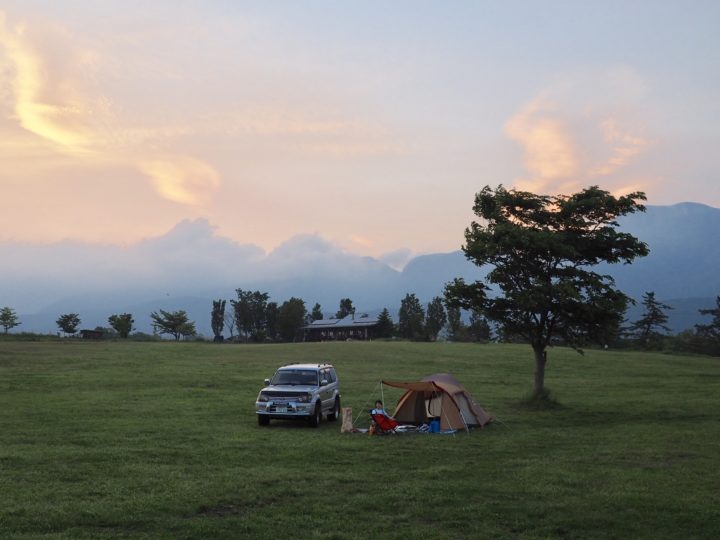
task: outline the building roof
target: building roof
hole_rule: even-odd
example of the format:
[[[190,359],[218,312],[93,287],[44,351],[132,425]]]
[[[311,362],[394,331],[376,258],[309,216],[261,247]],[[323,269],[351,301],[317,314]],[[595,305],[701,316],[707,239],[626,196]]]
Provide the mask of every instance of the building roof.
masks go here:
[[[356,315],[352,314],[340,319],[333,318],[316,320],[303,327],[305,329],[340,329],[361,328],[374,326],[378,323],[378,319],[376,316],[372,317],[366,314]]]

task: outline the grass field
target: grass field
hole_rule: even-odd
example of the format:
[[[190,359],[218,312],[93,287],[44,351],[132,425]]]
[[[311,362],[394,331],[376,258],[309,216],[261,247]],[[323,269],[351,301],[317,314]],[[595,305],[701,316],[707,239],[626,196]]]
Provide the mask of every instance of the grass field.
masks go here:
[[[544,412],[527,411],[517,404],[532,381],[532,354],[528,346],[499,345],[384,343],[339,343],[249,346],[176,343],[64,342],[0,342],[0,537],[5,538],[499,538],[720,538],[720,359],[589,350],[584,357],[566,349],[551,349],[546,382],[562,405]],[[384,437],[339,433],[339,423],[324,422],[318,430],[296,423],[275,421],[267,428],[258,428],[253,411],[254,398],[263,381],[283,362],[333,361],[342,380],[343,405],[359,411],[378,395],[379,378],[410,379],[436,372],[452,372],[488,411],[502,421],[470,434]],[[386,402],[393,403],[400,391],[385,391]]]

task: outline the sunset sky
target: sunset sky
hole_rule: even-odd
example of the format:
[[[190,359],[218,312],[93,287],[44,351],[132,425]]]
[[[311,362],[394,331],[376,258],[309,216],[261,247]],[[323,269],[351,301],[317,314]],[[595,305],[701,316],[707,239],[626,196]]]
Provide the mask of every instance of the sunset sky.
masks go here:
[[[613,192],[644,189],[651,205],[693,201],[720,207],[720,2],[564,2],[398,1],[394,2],[80,1],[8,0],[0,8],[0,242],[43,244],[66,240],[127,246],[163,234],[184,219],[206,219],[222,237],[270,250],[298,234],[316,234],[352,253],[378,256],[399,250],[398,255],[458,249],[470,219],[474,193],[487,184],[503,184],[545,193],[568,192],[594,183]]]

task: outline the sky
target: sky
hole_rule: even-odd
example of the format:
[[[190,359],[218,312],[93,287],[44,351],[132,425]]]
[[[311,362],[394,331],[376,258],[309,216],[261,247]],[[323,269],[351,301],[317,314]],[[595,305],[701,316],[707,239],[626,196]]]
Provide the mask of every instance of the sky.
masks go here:
[[[720,3],[643,1],[449,2],[196,1],[5,1],[0,8],[0,245],[51,246],[67,241],[90,246],[133,246],[168,233],[185,220],[206,223],[219,236],[268,254],[294,237],[317,237],[348,253],[373,256],[400,268],[414,254],[458,250],[470,220],[474,194],[487,184],[510,186],[546,194],[567,193],[595,184],[614,193],[645,190],[650,204],[667,205],[689,200],[720,207],[720,98]]]

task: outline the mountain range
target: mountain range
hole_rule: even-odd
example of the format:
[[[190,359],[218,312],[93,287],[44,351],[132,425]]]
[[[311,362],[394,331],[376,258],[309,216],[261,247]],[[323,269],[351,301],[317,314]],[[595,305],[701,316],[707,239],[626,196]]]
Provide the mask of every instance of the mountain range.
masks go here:
[[[10,242],[0,243],[0,260],[5,261],[0,274],[0,304],[16,308],[23,325],[15,330],[57,332],[55,321],[60,313],[79,312],[83,329],[107,325],[108,314],[133,312],[138,330],[150,332],[150,313],[158,309],[186,309],[202,334],[209,335],[211,299],[234,297],[236,288],[268,291],[273,300],[280,302],[292,296],[303,298],[308,308],[318,301],[327,317],[336,311],[340,298],[350,297],[358,311],[374,314],[387,307],[395,314],[405,293],[414,292],[424,303],[442,292],[444,284],[454,278],[479,279],[485,272],[468,262],[460,250],[415,256],[401,269],[394,268],[382,259],[350,254],[318,235],[297,235],[268,253],[253,244],[241,244],[219,235],[206,220],[182,221],[166,234],[130,246],[92,245],[69,241],[45,245]],[[713,306],[720,289],[720,209],[696,203],[682,203],[669,206],[649,206],[646,212],[622,218],[621,229],[637,236],[649,246],[652,253],[630,265],[610,265],[600,270],[613,276],[619,288],[639,301],[645,291],[655,291],[656,297],[671,306],[669,326],[677,332],[703,320],[696,310]],[[629,311],[630,321],[640,315],[640,305]]]

